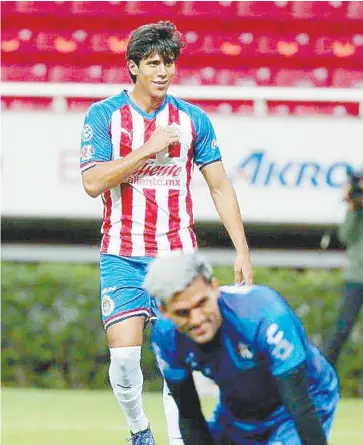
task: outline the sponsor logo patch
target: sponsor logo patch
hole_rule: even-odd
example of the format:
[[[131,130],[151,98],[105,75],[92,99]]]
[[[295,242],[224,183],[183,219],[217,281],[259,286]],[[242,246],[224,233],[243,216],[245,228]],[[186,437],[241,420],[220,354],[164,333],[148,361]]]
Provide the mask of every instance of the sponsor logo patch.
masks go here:
[[[81,148],[81,159],[82,161],[86,161],[90,160],[95,152],[95,149],[93,145],[86,145]]]
[[[216,149],[218,148],[218,144],[217,139],[214,139],[212,142],[211,147],[212,149]]]
[[[82,133],[82,141],[87,142],[85,141],[90,141],[93,137],[93,130],[91,126],[92,125],[86,124],[83,126]]]

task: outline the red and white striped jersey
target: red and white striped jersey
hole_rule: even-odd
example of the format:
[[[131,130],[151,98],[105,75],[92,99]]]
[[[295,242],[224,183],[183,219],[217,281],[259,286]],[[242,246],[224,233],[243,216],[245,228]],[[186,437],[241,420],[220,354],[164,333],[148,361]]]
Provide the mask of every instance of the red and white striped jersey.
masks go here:
[[[166,96],[161,106],[152,113],[146,113],[134,104],[127,92],[123,93],[93,104],[87,112],[82,132],[81,153],[81,172],[93,167],[98,163],[122,158],[141,146],[150,138],[156,127],[174,126],[179,135],[180,141],[149,160],[123,183],[116,187],[105,192],[102,197],[104,205],[102,232],[101,253],[123,256],[157,256],[172,250],[193,251],[196,247],[196,239],[193,229],[193,211],[191,191],[191,181],[194,163],[201,167],[220,160],[221,156],[212,124],[206,114],[199,108],[172,96]]]

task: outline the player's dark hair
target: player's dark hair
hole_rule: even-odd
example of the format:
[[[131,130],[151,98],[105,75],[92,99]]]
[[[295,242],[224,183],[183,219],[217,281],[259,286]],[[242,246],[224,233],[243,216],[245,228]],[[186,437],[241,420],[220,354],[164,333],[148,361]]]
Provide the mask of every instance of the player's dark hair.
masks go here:
[[[177,30],[176,26],[172,23],[167,21],[160,21],[156,23],[144,25],[138,28],[132,33],[128,43],[126,57],[128,61],[134,61],[138,67],[141,60],[157,54],[161,57],[164,63],[171,63],[179,57],[181,49],[183,45],[181,34]],[[129,74],[133,82],[136,83],[136,76],[132,74],[129,69]]]

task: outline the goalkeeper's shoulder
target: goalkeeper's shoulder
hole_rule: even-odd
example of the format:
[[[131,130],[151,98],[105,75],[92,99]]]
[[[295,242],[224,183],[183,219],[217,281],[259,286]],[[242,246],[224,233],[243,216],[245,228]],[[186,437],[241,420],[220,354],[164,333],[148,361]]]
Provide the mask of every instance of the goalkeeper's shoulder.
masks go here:
[[[174,349],[176,345],[176,341],[177,331],[175,325],[169,320],[163,317],[161,317],[154,321],[153,323],[151,335],[151,339],[152,343],[160,348],[169,350],[170,349]]]
[[[159,317],[154,321],[153,322],[153,334],[164,337],[164,336],[168,335],[172,337],[174,337],[176,332],[175,324],[171,321],[163,317]]]

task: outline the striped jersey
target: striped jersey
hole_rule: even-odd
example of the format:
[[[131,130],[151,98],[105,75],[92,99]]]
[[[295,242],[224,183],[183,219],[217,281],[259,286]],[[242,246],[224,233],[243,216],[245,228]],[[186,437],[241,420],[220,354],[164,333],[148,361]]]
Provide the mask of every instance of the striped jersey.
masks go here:
[[[86,113],[81,140],[81,172],[93,167],[98,163],[123,158],[146,143],[157,127],[173,126],[179,136],[179,141],[153,157],[118,186],[103,193],[102,197],[104,205],[102,230],[101,253],[122,256],[153,256],[165,254],[173,250],[193,251],[196,247],[196,239],[193,229],[193,210],[191,192],[191,181],[194,163],[201,168],[208,164],[221,160],[221,156],[213,127],[208,117],[200,108],[167,94],[159,108],[150,113],[144,112],[132,101],[127,92],[123,91],[119,94],[93,104]]]

